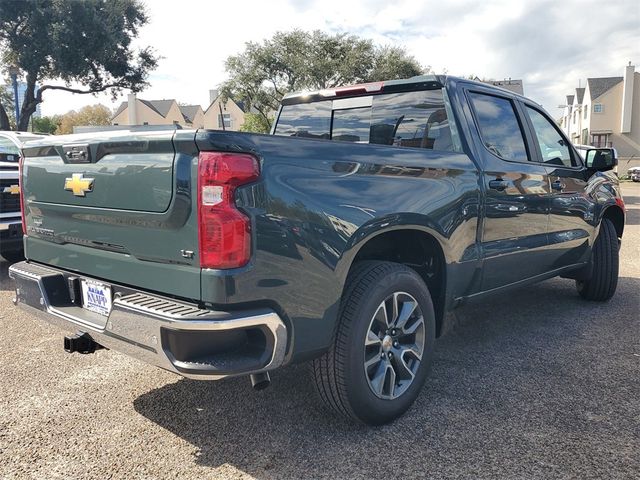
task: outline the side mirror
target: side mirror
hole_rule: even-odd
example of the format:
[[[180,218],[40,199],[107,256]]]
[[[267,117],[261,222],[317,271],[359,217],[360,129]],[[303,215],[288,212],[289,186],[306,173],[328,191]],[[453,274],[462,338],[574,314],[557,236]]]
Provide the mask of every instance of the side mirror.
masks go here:
[[[588,169],[596,171],[607,171],[613,169],[618,163],[615,150],[612,148],[594,148],[586,151],[585,162]]]

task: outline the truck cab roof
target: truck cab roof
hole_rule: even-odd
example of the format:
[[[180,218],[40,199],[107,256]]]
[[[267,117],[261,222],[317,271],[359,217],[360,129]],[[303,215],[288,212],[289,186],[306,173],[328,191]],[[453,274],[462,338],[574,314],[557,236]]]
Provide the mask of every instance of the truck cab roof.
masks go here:
[[[351,85],[323,89],[292,92],[285,95],[282,100],[282,105],[287,105],[319,101],[337,97],[350,97],[384,93],[391,93],[422,90],[429,89],[442,88],[450,82],[474,84],[485,89],[491,89],[531,102],[529,98],[501,87],[466,78],[447,75],[421,75],[404,79],[392,80]]]

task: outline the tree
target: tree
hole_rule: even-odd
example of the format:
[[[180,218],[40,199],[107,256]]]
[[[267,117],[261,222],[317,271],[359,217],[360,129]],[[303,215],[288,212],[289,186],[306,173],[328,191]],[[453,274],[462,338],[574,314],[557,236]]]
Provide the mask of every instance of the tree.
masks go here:
[[[263,133],[269,133],[271,125],[271,119],[270,117],[265,121],[264,117],[258,114],[250,113],[246,113],[244,119],[244,124],[240,127],[240,131],[248,132]]]
[[[110,125],[112,114],[111,110],[105,106],[100,104],[99,104],[82,107],[79,111],[71,110],[60,117],[60,122],[55,132],[57,134],[68,134],[73,133],[73,126],[101,126]]]
[[[54,114],[54,116],[32,117],[32,128],[34,132],[39,133],[44,133],[51,134],[55,133],[57,129],[61,122],[60,116]]]
[[[0,130],[10,130],[13,125],[15,128],[14,100],[14,96],[13,92],[10,87],[6,86],[0,85],[0,105],[6,106],[6,112],[4,108],[0,108]]]
[[[224,98],[233,98],[244,102],[247,107],[255,110],[263,122],[270,127],[270,113],[277,109],[284,94],[291,91],[309,89],[324,89],[347,84],[404,78],[422,74],[424,70],[419,63],[402,48],[395,46],[377,46],[370,40],[360,38],[354,35],[342,34],[331,35],[320,31],[309,32],[296,30],[289,32],[279,32],[261,43],[247,42],[242,53],[228,57],[224,65],[230,78],[220,86]]]
[[[108,91],[115,98],[122,88],[137,92],[147,86],[148,72],[157,66],[157,58],[149,47],[136,50],[132,45],[133,39],[137,37],[140,28],[149,21],[140,0],[1,0],[0,5],[0,56],[4,64],[17,66],[25,75],[27,88],[21,109],[18,130],[26,130],[31,116],[47,91],[58,90],[82,94],[92,94]],[[0,130],[8,126],[3,123],[6,111],[4,104],[0,104]],[[52,80],[61,80],[65,85],[44,83]],[[83,88],[72,88],[71,83],[81,83]],[[43,83],[37,90],[37,83]]]

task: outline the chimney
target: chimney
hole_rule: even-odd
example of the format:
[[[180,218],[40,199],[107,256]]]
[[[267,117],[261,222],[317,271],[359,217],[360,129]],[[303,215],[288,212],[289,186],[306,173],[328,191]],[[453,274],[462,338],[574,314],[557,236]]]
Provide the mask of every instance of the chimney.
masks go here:
[[[633,105],[634,77],[636,67],[629,62],[629,65],[625,67],[623,85],[622,105],[621,128],[621,133],[631,133],[631,124]]]
[[[136,94],[131,92],[128,96],[128,125],[138,125],[137,118],[137,111]]]
[[[217,98],[219,94],[218,91],[218,89],[211,89],[210,91],[209,89],[210,103],[211,105]]]

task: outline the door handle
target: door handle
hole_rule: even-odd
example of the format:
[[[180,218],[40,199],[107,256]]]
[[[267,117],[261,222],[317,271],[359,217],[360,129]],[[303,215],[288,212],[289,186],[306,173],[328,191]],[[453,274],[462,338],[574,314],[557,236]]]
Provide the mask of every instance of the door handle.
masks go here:
[[[509,183],[506,181],[502,179],[499,178],[494,180],[489,181],[489,188],[492,189],[499,191],[503,191],[504,190],[508,187]]]
[[[566,188],[566,184],[564,184],[561,180],[557,180],[553,182],[552,181],[551,188],[554,190],[561,191],[565,189]]]

